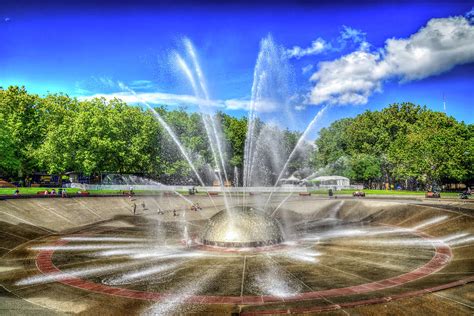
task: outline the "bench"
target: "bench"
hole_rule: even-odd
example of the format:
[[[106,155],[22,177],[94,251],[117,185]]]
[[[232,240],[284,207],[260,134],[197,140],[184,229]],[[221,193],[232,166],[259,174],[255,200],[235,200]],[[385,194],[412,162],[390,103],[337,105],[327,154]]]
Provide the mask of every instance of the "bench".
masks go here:
[[[54,194],[49,191],[47,192],[49,193],[45,194],[46,190],[44,191],[37,191],[36,195],[52,196],[61,196],[61,194],[57,192],[55,193]]]
[[[428,191],[430,192],[426,192],[425,197],[426,198],[441,198],[441,196],[439,192],[438,192]]]
[[[218,196],[219,194],[219,192],[208,192],[208,195],[211,196]]]
[[[300,191],[299,196],[311,196],[311,193],[309,192],[301,192]]]

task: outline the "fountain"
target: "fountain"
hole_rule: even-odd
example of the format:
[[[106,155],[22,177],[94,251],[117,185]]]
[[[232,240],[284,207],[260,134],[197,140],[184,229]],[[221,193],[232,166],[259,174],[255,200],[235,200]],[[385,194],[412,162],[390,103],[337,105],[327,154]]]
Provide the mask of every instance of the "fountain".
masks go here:
[[[134,216],[129,210],[129,197],[98,197],[62,199],[16,199],[0,204],[0,214],[5,223],[3,238],[8,240],[7,248],[2,248],[1,285],[15,296],[63,313],[108,314],[237,314],[248,315],[336,311],[347,314],[349,309],[361,306],[372,314],[386,313],[385,305],[398,306],[396,301],[474,282],[472,266],[474,256],[473,231],[474,219],[467,206],[420,201],[341,199],[331,201],[325,197],[301,197],[291,189],[281,189],[277,185],[311,130],[329,109],[322,107],[291,149],[285,153],[275,119],[262,129],[258,123],[262,106],[277,106],[283,108],[282,120],[292,121],[288,101],[290,88],[284,85],[290,72],[284,55],[270,36],[262,40],[254,72],[243,168],[234,168],[234,186],[238,185],[240,172],[243,187],[228,188],[224,185],[232,171],[227,164],[226,145],[218,122],[206,108],[201,107],[201,116],[212,154],[208,167],[219,181],[220,195],[185,195],[178,193],[134,197],[136,205],[147,205]],[[184,39],[185,54],[172,53],[176,64],[186,77],[197,99],[210,100],[203,71],[198,61],[196,50],[189,39]],[[202,188],[206,185],[193,160],[197,157],[183,145],[171,126],[143,99],[189,165]],[[462,314],[470,303],[464,297],[463,287],[458,298],[462,304],[450,305],[449,312]],[[140,97],[124,84],[119,84],[123,90]],[[143,183],[134,178],[119,180],[128,183]],[[66,293],[65,303],[57,297]],[[400,310],[412,308],[405,304]]]

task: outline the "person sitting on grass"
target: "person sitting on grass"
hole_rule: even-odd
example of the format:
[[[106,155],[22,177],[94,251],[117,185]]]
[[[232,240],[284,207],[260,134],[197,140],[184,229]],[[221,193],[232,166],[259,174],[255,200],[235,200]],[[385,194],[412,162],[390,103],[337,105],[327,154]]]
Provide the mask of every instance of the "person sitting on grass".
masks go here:
[[[51,195],[56,195],[56,190],[53,188],[51,192]]]
[[[18,188],[17,187],[15,191],[14,192],[14,193],[15,196],[19,195],[20,192]]]

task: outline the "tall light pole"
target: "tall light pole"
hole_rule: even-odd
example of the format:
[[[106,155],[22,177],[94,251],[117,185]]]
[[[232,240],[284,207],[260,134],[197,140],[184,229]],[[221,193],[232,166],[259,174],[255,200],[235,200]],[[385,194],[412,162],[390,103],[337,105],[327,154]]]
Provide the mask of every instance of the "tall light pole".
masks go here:
[[[443,93],[443,108],[446,115],[446,102],[445,93]]]

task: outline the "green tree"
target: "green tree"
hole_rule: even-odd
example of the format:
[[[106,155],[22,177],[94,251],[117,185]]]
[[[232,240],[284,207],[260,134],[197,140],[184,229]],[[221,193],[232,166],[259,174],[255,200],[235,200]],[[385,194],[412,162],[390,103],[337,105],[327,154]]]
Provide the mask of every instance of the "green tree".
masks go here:
[[[20,164],[20,160],[15,155],[15,142],[7,126],[6,122],[2,113],[0,113],[0,175],[16,174],[19,170]]]
[[[176,145],[156,119],[154,112],[135,106],[131,106],[118,99],[108,101],[104,99],[80,100],[61,94],[49,94],[43,97],[28,93],[24,87],[10,87],[0,92],[0,176],[22,178],[40,170],[59,175],[70,170],[90,175],[106,172],[143,174],[166,183],[197,183],[189,165]],[[321,173],[349,176],[353,181],[363,182],[367,185],[388,182],[430,186],[435,183],[472,182],[474,178],[474,126],[465,124],[445,115],[411,103],[391,104],[380,111],[367,111],[353,118],[342,119],[321,130],[314,147],[305,143],[301,145],[287,167],[286,175],[298,172],[301,177],[315,168]],[[222,139],[225,161],[229,163],[227,173],[232,180],[235,167],[243,169],[248,118],[236,118],[220,112],[211,118],[197,113],[191,113],[184,108],[169,110],[164,106],[154,109],[169,125],[185,148],[203,178],[210,184],[214,178],[213,170],[216,166],[203,121],[212,119]],[[255,140],[252,150],[257,160],[258,179],[261,183],[272,184],[298,141],[300,133],[280,128],[258,120],[255,124]]]
[[[369,187],[371,187],[371,183],[373,180],[377,180],[382,176],[381,167],[381,162],[379,158],[366,154],[361,153],[355,155],[350,158],[349,166],[348,170],[344,175],[349,178],[357,182],[363,182]]]
[[[237,167],[240,171],[238,183],[242,183],[243,170],[244,158],[245,146],[245,142],[247,130],[247,117],[236,118],[226,114],[222,112],[217,112],[217,121],[219,121],[222,127],[224,135],[228,145],[228,152],[229,162],[231,169],[229,173],[233,179],[235,177],[234,172],[234,167]]]
[[[409,103],[393,104],[380,111],[367,111],[351,119],[345,119],[334,122],[330,127],[321,130],[319,138],[315,142],[317,148],[314,164],[318,168],[326,166],[333,172],[344,173],[354,180],[369,183],[373,181],[395,183],[432,185],[433,183],[467,181],[472,178],[473,170],[472,146],[473,140],[472,125],[467,125],[441,113],[432,111],[420,106]],[[350,160],[350,164],[341,164],[340,157],[345,157]],[[349,167],[339,168],[344,165]]]
[[[429,186],[435,183],[451,181],[458,182],[468,179],[469,172],[470,167],[464,162],[473,160],[468,153],[471,141],[469,135],[469,130],[465,124],[456,122],[453,118],[448,117],[442,113],[431,113],[427,111],[422,114],[419,120],[408,128],[406,134],[400,136],[389,149],[389,158],[394,164],[394,174],[401,179],[412,178]]]
[[[14,152],[7,155],[14,158],[11,163],[6,163],[12,166],[15,165],[16,176],[25,177],[38,169],[36,156],[34,155],[35,150],[41,142],[43,138],[40,116],[41,110],[41,99],[36,95],[28,94],[25,88],[14,87],[10,87],[6,90],[0,90],[0,112],[3,117],[3,126],[8,132],[14,145],[10,147]]]
[[[315,167],[320,168],[324,167],[331,163],[335,162],[338,158],[348,154],[349,142],[347,129],[353,123],[353,119],[347,118],[348,119],[343,119],[333,122],[329,127],[321,129],[318,137],[315,142],[316,149],[314,153],[314,160]]]

